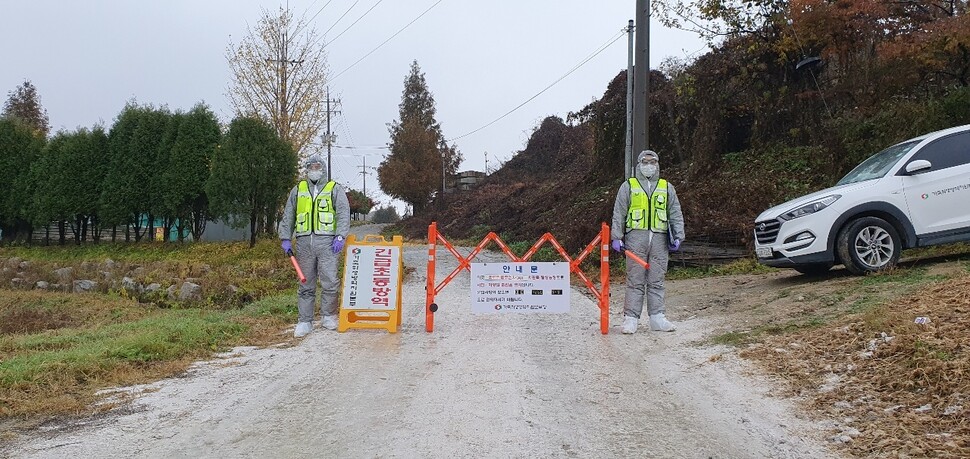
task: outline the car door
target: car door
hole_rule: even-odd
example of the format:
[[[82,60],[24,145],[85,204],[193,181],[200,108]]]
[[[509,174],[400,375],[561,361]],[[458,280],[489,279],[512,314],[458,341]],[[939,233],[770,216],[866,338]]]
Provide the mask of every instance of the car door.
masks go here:
[[[926,145],[906,161],[898,174],[902,177],[903,190],[916,234],[923,235],[970,228],[970,130],[946,136],[935,140]],[[906,165],[919,160],[930,161],[931,168],[910,174],[906,172]]]

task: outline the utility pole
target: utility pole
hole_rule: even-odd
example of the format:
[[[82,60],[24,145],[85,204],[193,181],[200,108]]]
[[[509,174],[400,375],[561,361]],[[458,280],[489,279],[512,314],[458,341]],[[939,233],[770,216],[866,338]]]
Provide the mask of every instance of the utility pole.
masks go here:
[[[488,158],[487,151],[484,152],[485,165],[484,172],[487,177],[488,174]]]
[[[298,65],[303,63],[303,60],[295,60],[289,59],[287,46],[288,42],[287,34],[289,30],[284,30],[281,43],[278,49],[278,55],[273,58],[265,58],[266,62],[277,64],[277,87],[280,91],[277,95],[278,108],[279,109],[277,130],[282,140],[289,144],[290,142],[290,131],[289,120],[288,79],[289,77],[287,69],[288,64]]]
[[[649,74],[650,70],[649,47],[650,0],[637,0],[636,23],[636,57],[634,79],[634,99],[633,132],[633,151],[635,155],[649,148],[648,126],[649,120]]]
[[[633,150],[633,122],[632,118],[634,101],[633,77],[634,71],[634,31],[635,29],[634,20],[629,20],[627,31],[628,35],[628,58],[627,81],[626,118],[626,134],[623,178],[626,179],[632,176]]]
[[[332,145],[335,141],[336,137],[331,131],[331,114],[341,113],[336,107],[340,105],[340,99],[333,100],[330,96],[329,87],[327,88],[326,109],[327,116],[326,121],[326,134],[324,140],[327,147],[327,175],[328,181],[332,180],[332,167],[331,163],[332,151]],[[331,108],[331,103],[335,104],[332,110]]]
[[[362,169],[360,173],[363,177],[363,193],[366,198],[366,177],[369,173],[367,171],[366,160],[366,156],[362,157],[363,161],[363,165],[361,166],[357,166]]]

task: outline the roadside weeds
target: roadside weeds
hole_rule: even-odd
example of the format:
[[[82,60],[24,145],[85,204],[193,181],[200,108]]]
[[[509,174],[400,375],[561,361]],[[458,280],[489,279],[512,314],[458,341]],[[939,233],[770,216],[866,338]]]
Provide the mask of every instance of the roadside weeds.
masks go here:
[[[970,457],[970,359],[965,338],[970,334],[970,274],[948,280],[924,276],[925,285],[913,281],[909,294],[881,302],[866,298],[850,303],[843,314],[821,321],[798,324],[775,333],[765,328],[740,340],[755,342],[740,352],[741,356],[755,361],[770,374],[782,379],[792,395],[804,400],[807,408],[830,427],[832,442],[843,444],[847,451],[856,456],[922,457],[927,456]],[[875,283],[888,288],[878,275],[860,279],[860,284]],[[904,285],[913,273],[901,273]]]

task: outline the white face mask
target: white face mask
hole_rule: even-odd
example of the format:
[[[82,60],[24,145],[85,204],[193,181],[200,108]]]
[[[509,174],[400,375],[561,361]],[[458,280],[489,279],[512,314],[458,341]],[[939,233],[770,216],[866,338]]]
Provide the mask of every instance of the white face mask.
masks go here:
[[[646,165],[642,164],[638,166],[640,171],[643,176],[649,178],[653,177],[657,174],[658,170],[658,165],[650,164]]]
[[[309,180],[313,182],[317,182],[322,178],[323,174],[322,168],[317,170],[312,170],[308,171],[308,176]]]

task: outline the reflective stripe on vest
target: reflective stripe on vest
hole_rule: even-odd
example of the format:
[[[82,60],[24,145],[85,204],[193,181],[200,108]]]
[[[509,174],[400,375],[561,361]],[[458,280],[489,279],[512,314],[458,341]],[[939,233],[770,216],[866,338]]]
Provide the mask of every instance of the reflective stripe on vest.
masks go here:
[[[334,181],[329,181],[315,199],[310,195],[308,183],[304,180],[299,183],[298,188],[295,221],[295,236],[303,236],[311,234],[321,235],[334,234],[336,226],[336,217],[332,197],[332,191],[335,185]]]
[[[648,200],[646,193],[636,178],[629,178],[630,189],[630,202],[626,222],[626,229],[649,229],[654,232],[662,233],[667,231],[668,227],[667,208],[667,181],[663,179],[659,180],[655,190]]]

